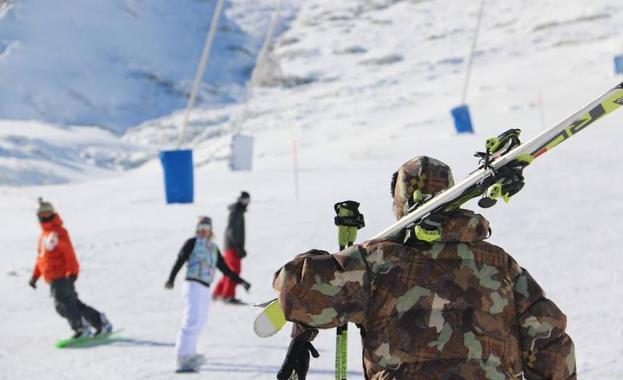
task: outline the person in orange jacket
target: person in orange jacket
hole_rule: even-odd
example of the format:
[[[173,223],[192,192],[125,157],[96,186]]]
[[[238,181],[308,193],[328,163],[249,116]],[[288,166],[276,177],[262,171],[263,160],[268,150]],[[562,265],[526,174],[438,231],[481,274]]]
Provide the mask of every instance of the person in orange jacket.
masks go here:
[[[79,274],[79,265],[67,231],[63,226],[63,222],[51,203],[44,201],[40,197],[37,214],[42,230],[38,243],[38,255],[29,284],[35,290],[38,279],[42,276],[46,282],[50,284],[51,294],[54,299],[55,309],[62,317],[66,318],[75,333],[72,338],[88,337],[94,335],[106,334],[112,332],[112,326],[104,314],[85,304],[79,299],[75,289],[75,282]],[[92,326],[95,331],[90,331]]]

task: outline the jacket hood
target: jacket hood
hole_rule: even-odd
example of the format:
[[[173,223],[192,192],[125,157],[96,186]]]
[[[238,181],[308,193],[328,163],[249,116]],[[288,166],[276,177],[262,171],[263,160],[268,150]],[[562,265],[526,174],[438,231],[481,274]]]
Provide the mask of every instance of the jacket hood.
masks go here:
[[[425,156],[420,156],[410,160],[403,164],[393,176],[391,189],[394,200],[394,213],[397,219],[402,218],[415,203],[414,198],[414,194],[417,190],[423,194],[434,195],[454,185],[451,169],[444,163],[433,158]]]

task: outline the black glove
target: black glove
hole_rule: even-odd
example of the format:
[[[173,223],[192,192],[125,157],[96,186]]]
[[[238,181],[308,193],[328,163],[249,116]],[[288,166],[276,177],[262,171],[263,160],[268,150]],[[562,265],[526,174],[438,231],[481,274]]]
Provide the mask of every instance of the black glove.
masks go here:
[[[76,281],[78,277],[77,275],[69,275],[71,276],[67,276],[66,279],[72,284],[74,284]]]
[[[33,277],[32,276],[28,283],[30,287],[33,287],[31,288],[36,289],[36,286],[37,278]]]
[[[245,249],[241,248],[236,250],[236,253],[239,259],[242,259],[246,257],[247,255],[247,253]]]
[[[292,339],[287,352],[286,357],[277,375],[277,380],[288,380],[293,372],[295,372],[299,380],[305,380],[309,368],[310,354],[315,358],[319,358],[319,354],[312,344],[307,341]]]
[[[252,285],[248,282],[244,280],[243,279],[241,283],[240,283],[243,288],[248,292],[251,286]]]
[[[165,283],[165,289],[173,289],[174,287],[174,281],[170,279]]]

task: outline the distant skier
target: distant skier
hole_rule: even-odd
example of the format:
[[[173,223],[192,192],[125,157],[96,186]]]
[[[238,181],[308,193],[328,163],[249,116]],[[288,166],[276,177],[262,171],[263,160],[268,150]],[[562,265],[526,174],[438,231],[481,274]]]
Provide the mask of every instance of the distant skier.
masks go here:
[[[236,202],[229,206],[229,216],[225,234],[225,246],[224,259],[228,266],[237,274],[241,274],[241,261],[247,254],[245,247],[245,220],[244,215],[250,202],[250,195],[247,191],[242,191]],[[215,288],[213,294],[214,299],[222,299],[224,302],[232,304],[242,304],[243,302],[236,298],[236,283],[227,277],[222,277]]]
[[[50,284],[51,294],[54,299],[56,311],[63,317],[67,319],[74,332],[73,338],[83,338],[112,332],[112,326],[104,314],[85,304],[79,298],[74,286],[79,274],[79,266],[68,232],[63,226],[63,222],[51,203],[44,201],[40,198],[37,214],[42,230],[38,243],[38,255],[29,284],[32,288],[36,288],[36,283],[42,275],[45,281]],[[90,331],[92,326],[95,331]]]
[[[331,255],[326,252],[315,250],[299,255],[276,273],[273,286],[279,293],[279,299],[287,319],[296,323],[292,343],[277,379],[288,379],[293,370],[304,380],[309,361],[310,341],[318,332],[313,328],[334,328],[348,321],[361,326],[364,363],[366,378],[387,380],[428,379],[477,380],[493,379],[508,380],[524,378],[534,380],[576,380],[574,348],[571,338],[565,333],[566,317],[544,294],[537,282],[502,249],[484,241],[491,233],[487,219],[471,211],[461,209],[424,226],[412,227],[389,239],[372,240]],[[453,185],[451,170],[444,164],[429,157],[418,157],[402,165],[391,182],[395,217],[399,219],[423,197],[439,193]]]
[[[196,236],[187,240],[181,250],[165,285],[165,289],[173,289],[175,277],[183,265],[187,262],[187,269],[184,286],[185,308],[182,326],[176,342],[176,347],[178,372],[197,372],[203,361],[203,356],[196,354],[196,346],[199,335],[207,319],[209,306],[211,298],[209,288],[217,268],[226,276],[236,283],[241,283],[247,292],[251,285],[242,279],[227,266],[216,244],[212,242],[213,235],[212,222],[209,217],[201,217],[196,228]]]

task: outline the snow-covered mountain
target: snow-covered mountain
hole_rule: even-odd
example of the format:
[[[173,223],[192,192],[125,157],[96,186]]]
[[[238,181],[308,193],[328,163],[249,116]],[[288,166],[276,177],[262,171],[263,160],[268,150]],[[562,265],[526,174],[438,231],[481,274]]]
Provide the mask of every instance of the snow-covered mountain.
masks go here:
[[[315,145],[377,135],[381,138],[402,135],[404,131],[433,130],[443,137],[453,133],[449,110],[461,102],[467,57],[473,37],[479,2],[428,1],[358,0],[330,1],[316,0],[302,2],[296,16],[275,44],[273,55],[282,77],[281,86],[255,89],[246,106],[234,104],[214,109],[198,110],[191,115],[189,144],[199,151],[221,152],[207,155],[226,158],[228,146],[221,140],[235,128],[257,135],[278,133],[301,138],[302,145]],[[612,57],[623,49],[622,34],[623,4],[614,0],[593,1],[579,0],[564,5],[552,0],[512,3],[500,1],[487,1],[467,101],[476,106],[471,108],[474,120],[481,128],[489,124],[491,117],[506,116],[509,122],[523,120],[528,131],[536,131],[569,113],[568,89],[560,83],[578,83],[582,91],[602,89],[593,76],[612,84]],[[145,142],[158,146],[171,146],[183,114],[179,112],[158,119],[147,121],[128,132],[125,138],[133,142]],[[263,148],[260,144],[258,154],[273,154],[274,145]],[[284,143],[281,152],[289,155],[290,143]],[[589,70],[588,76],[581,69]]]
[[[119,136],[130,127],[184,108],[211,19],[215,1],[200,0],[162,1],[116,0],[112,1],[72,0],[61,4],[23,0],[2,0],[0,4],[0,119],[11,120],[0,125],[0,185],[30,185],[82,180],[112,171],[128,169],[156,155],[158,146],[167,146],[166,132],[159,129],[156,147],[145,138],[135,139],[144,145],[120,141]],[[199,106],[221,107],[238,102],[246,96],[246,85],[253,68],[275,4],[270,0],[228,0],[221,18],[209,65],[198,101]],[[296,4],[283,6],[277,32],[283,30],[296,9]],[[36,124],[19,120],[37,120]],[[94,134],[96,126],[104,130]],[[105,139],[106,150],[100,147]],[[60,129],[64,137],[58,140]]]
[[[0,186],[0,209],[7,228],[0,228],[2,303],[0,310],[0,379],[171,379],[174,366],[173,345],[183,307],[181,292],[161,289],[182,242],[191,235],[197,215],[212,215],[220,244],[228,205],[242,189],[252,192],[252,201],[247,217],[248,255],[241,275],[253,283],[252,293],[240,297],[256,303],[275,297],[270,284],[274,270],[295,254],[311,248],[336,249],[332,203],[347,199],[360,201],[367,225],[360,233],[361,240],[371,237],[393,221],[388,177],[401,163],[416,155],[427,154],[448,162],[459,180],[477,166],[472,152],[483,149],[485,139],[510,128],[522,128],[524,140],[559,121],[618,82],[612,71],[612,57],[623,48],[623,5],[620,0],[528,1],[487,0],[468,99],[477,133],[457,137],[448,110],[460,102],[467,55],[480,1],[432,0],[285,0],[286,15],[271,58],[280,76],[248,93],[244,88],[252,58],[232,67],[247,67],[245,76],[233,75],[219,83],[223,92],[191,114],[187,146],[195,148],[196,166],[196,204],[165,206],[159,162],[151,159],[159,149],[175,146],[182,114],[180,110],[137,121],[122,137],[94,128],[8,120],[0,123],[0,185],[72,181],[54,186]],[[568,331],[575,341],[579,376],[589,380],[616,379],[623,373],[621,326],[623,280],[621,248],[623,174],[620,169],[623,111],[618,111],[564,143],[525,170],[526,187],[509,202],[481,212],[492,222],[492,242],[502,246],[527,268],[568,316]],[[70,332],[64,322],[55,315],[47,290],[28,288],[38,227],[34,215],[38,195],[52,201],[64,217],[82,263],[78,289],[84,300],[104,309],[115,325],[124,330],[116,342],[85,350],[55,351],[51,344]],[[287,329],[269,340],[257,340],[250,328],[256,309],[214,304],[198,347],[208,358],[200,377],[232,379],[274,379],[289,341]],[[18,33],[20,3],[29,15],[38,10],[51,12],[53,5],[26,0],[0,0],[0,46],[5,46],[0,68],[29,43],[28,30]],[[225,14],[256,50],[259,45],[273,1],[230,0]],[[72,2],[54,11],[75,12],[83,4],[97,6],[104,16],[112,16],[115,6],[146,11],[154,21],[176,13],[178,2],[136,1]],[[254,171],[230,172],[224,163],[233,129],[256,136]],[[333,377],[334,332],[322,333],[314,342],[322,357],[312,361],[309,380]],[[358,335],[351,333],[349,353],[349,379],[362,379]],[[178,79],[187,90],[208,24],[206,16],[186,75]],[[209,66],[206,91],[219,79],[225,65]],[[15,67],[14,76],[1,76],[0,91],[5,91],[5,83],[20,84],[17,74],[30,72]],[[51,77],[35,72],[45,91],[56,88]],[[199,11],[212,6],[214,1],[186,1]],[[292,173],[293,140],[298,154],[298,177]],[[87,42],[80,47],[88,55],[98,55]],[[136,28],[122,37],[138,41]],[[83,14],[65,20],[81,23],[87,17]],[[231,54],[222,44],[212,62],[221,54]],[[1,97],[0,109],[14,99]],[[126,51],[130,57],[142,56],[140,52]],[[151,103],[165,99],[156,93]],[[295,178],[301,199],[295,197]]]
[[[96,125],[121,132],[146,120],[158,117],[184,107],[216,2],[207,0],[157,1],[125,0],[69,0],[59,3],[28,0],[3,0],[0,7],[0,119],[32,119],[67,125]],[[215,42],[212,58],[199,99],[205,104],[225,104],[236,101],[244,94],[244,87],[254,64],[271,11],[272,1],[231,0],[227,2],[219,27],[219,35]]]
[[[110,132],[96,127],[68,127],[54,126],[38,122],[10,121],[0,120],[0,184],[18,184],[22,185],[37,184],[56,184],[71,181],[81,181],[109,175],[124,170],[134,168],[144,163],[149,157],[142,147],[123,142]]]
[[[249,92],[245,88],[276,1],[228,0],[205,79],[199,107],[191,114],[186,143],[196,149],[199,165],[229,157],[230,137],[233,130],[260,135],[264,133],[298,137],[303,146],[379,133],[384,138],[415,128],[436,129],[441,137],[453,133],[448,110],[460,102],[467,56],[474,31],[478,2],[456,4],[449,0],[421,1],[285,1],[279,20],[278,36],[269,60],[279,77],[269,85]],[[215,1],[188,0],[183,4],[166,2],[118,1],[107,2],[77,1],[60,8],[28,1],[4,1],[0,20],[0,118],[29,118],[57,122],[62,125],[98,125],[124,132],[123,140],[136,147],[143,146],[144,157],[156,158],[158,149],[176,147],[183,108]],[[587,67],[596,75],[611,79],[611,57],[620,50],[622,6],[614,0],[580,0],[564,6],[550,0],[527,3],[510,3],[499,0],[487,2],[467,102],[484,101],[484,105],[471,109],[475,123],[484,125],[492,115],[517,110],[517,118],[533,117],[525,128],[541,128],[566,114],[568,107],[557,99],[566,92],[559,83],[577,79],[597,89],[597,81],[572,77],[579,67]],[[48,182],[47,174],[17,175],[6,165],[0,166],[6,184],[31,184]],[[273,154],[273,144],[265,148],[260,144],[255,148],[258,155]],[[58,183],[81,176],[59,175]],[[290,142],[284,142],[280,151],[289,154]],[[128,152],[121,148],[117,155],[128,156]],[[11,138],[20,138],[13,128]],[[502,105],[489,99],[503,99]]]

